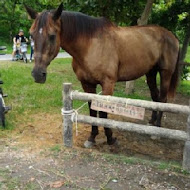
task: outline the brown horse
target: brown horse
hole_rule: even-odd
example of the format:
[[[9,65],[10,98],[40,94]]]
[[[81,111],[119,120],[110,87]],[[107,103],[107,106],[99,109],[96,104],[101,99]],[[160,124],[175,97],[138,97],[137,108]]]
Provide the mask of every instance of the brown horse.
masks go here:
[[[35,43],[35,65],[32,72],[35,82],[42,83],[46,82],[47,67],[59,52],[60,47],[67,51],[73,58],[72,65],[73,69],[82,85],[85,92],[92,93],[96,93],[96,87],[99,83],[102,87],[103,95],[112,95],[114,90],[114,86],[117,81],[127,81],[136,79],[144,75],[147,77],[147,83],[150,89],[152,100],[159,102],[166,102],[169,95],[174,96],[178,79],[178,68],[179,43],[176,37],[169,31],[161,27],[155,26],[118,27],[105,18],[96,18],[85,15],[81,13],[62,11],[63,5],[61,4],[56,10],[46,11],[38,13],[25,5],[26,9],[32,19],[35,19],[30,31]],[[151,121],[152,124],[161,125],[162,112],[153,111]],[[111,145],[115,143],[116,139],[112,137],[112,132],[110,128],[105,128],[105,133],[107,137],[107,143]],[[98,126],[92,126],[92,131],[88,141],[91,144],[95,143],[95,138],[98,133]],[[160,91],[158,90],[156,82],[156,76],[158,72],[160,75]],[[107,113],[102,112],[98,113],[101,118],[107,118]],[[90,109],[90,115],[96,117],[98,112]]]

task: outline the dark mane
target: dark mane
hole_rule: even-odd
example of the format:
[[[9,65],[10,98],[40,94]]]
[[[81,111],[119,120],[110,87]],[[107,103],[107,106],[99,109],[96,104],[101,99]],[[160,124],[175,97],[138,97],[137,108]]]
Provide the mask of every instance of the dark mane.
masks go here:
[[[114,24],[112,22],[105,18],[101,17],[102,18],[97,18],[89,16],[86,15],[78,12],[75,12],[63,11],[61,17],[62,25],[62,29],[64,38],[67,42],[76,40],[79,36],[92,37],[98,31],[108,27],[114,26]]]
[[[75,40],[80,36],[90,37],[89,38],[93,37],[96,32],[112,26],[115,26],[112,22],[107,19],[103,17],[97,18],[86,15],[82,13],[76,12],[63,11],[61,17],[61,27],[64,40],[65,41],[70,42]],[[40,14],[36,19],[37,25],[37,30],[35,31],[39,31],[40,28],[46,28],[47,32],[48,31],[50,22],[49,21],[49,15],[54,13],[54,10],[48,10],[50,11],[45,11],[41,13]]]

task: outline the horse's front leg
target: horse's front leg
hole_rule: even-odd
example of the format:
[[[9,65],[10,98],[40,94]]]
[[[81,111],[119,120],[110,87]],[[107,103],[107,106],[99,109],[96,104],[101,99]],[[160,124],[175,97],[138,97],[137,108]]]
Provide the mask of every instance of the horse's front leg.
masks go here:
[[[115,84],[116,83],[111,80],[106,80],[102,85],[102,94],[105,95],[113,95],[114,88]],[[110,145],[112,145],[116,143],[117,139],[113,137],[113,134],[111,129],[110,128],[106,128],[105,126],[104,131],[105,129],[105,134],[107,138],[107,143]],[[102,118],[107,118],[107,113],[100,111],[99,113],[99,117]]]
[[[92,126],[92,129],[90,137],[89,136],[88,141],[93,142],[91,143],[95,143],[95,139],[99,132],[98,131],[98,126]],[[97,117],[97,111],[91,109],[91,102],[88,102],[90,114],[90,116],[95,117]]]
[[[98,127],[96,126],[92,126],[91,134],[90,135],[88,139],[89,140],[85,142],[84,145],[84,146],[88,148],[92,147],[95,143],[95,139],[98,134]],[[96,93],[96,85],[94,85],[86,83],[82,82],[84,83],[81,82],[82,86],[84,91],[88,93]],[[90,116],[95,117],[97,117],[97,111],[91,109],[91,102],[88,102],[89,109],[90,115]]]
[[[107,136],[107,141],[108,145],[112,145],[116,143],[117,139],[113,137],[113,134],[111,129],[109,128],[104,127],[106,138]],[[99,113],[99,117],[102,118],[107,118],[107,113],[105,112],[100,111]]]

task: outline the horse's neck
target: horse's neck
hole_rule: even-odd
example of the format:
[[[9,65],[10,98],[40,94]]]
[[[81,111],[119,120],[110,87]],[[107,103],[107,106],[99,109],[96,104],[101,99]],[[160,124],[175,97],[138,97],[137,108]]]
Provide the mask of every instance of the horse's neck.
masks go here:
[[[84,40],[77,40],[74,42],[68,42],[70,43],[65,42],[61,43],[61,48],[63,49],[73,57],[74,59],[79,60],[83,60],[88,48],[88,42]]]

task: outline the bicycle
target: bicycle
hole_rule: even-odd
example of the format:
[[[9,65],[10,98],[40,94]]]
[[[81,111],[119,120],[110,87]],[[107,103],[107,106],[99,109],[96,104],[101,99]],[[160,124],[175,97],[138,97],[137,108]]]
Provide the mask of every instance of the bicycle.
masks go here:
[[[6,122],[5,124],[5,114],[12,108],[10,107],[5,105],[4,98],[5,97],[9,96],[8,95],[3,93],[3,90],[0,86],[0,126],[3,126],[5,129],[6,124],[5,126]],[[4,46],[0,46],[0,50],[4,50],[7,48]],[[0,79],[0,85],[4,84],[3,83],[2,79],[1,81]]]
[[[27,49],[27,43],[25,42],[21,42],[21,44],[17,44],[17,45],[16,49],[17,47],[15,58],[16,62],[18,60],[23,60],[26,64],[27,62],[27,55],[26,57]]]
[[[21,51],[24,62],[27,63],[27,55],[26,57],[27,49],[27,43],[23,42],[21,42]]]

